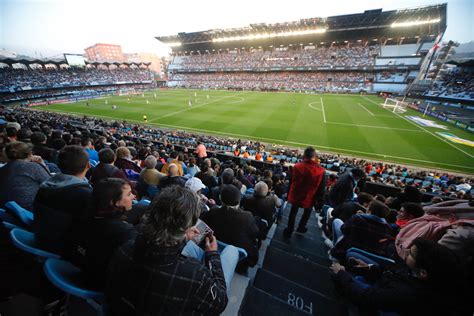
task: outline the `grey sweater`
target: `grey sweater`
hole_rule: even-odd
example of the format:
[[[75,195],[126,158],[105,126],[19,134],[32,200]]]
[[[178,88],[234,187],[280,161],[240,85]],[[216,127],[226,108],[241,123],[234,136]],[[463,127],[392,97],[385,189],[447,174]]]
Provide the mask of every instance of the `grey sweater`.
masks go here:
[[[21,206],[31,211],[33,210],[33,201],[41,183],[51,177],[47,169],[43,166],[37,163],[27,161],[20,160],[7,163],[6,165],[0,168],[0,208],[8,201],[16,201]]]

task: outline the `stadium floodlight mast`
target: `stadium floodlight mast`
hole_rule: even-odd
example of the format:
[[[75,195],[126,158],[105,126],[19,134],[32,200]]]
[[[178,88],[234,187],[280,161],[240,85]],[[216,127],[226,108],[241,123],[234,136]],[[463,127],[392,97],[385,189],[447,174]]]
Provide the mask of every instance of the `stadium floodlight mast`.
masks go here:
[[[391,24],[391,27],[408,27],[422,25],[429,24],[433,24],[438,23],[442,20],[439,18],[435,19],[425,20],[411,21],[399,22],[395,22]]]
[[[211,41],[216,42],[239,41],[244,40],[251,40],[271,38],[280,37],[297,36],[301,35],[318,34],[325,33],[327,28],[318,28],[320,29],[315,29],[295,31],[282,32],[266,33],[254,34],[228,37],[216,38]]]

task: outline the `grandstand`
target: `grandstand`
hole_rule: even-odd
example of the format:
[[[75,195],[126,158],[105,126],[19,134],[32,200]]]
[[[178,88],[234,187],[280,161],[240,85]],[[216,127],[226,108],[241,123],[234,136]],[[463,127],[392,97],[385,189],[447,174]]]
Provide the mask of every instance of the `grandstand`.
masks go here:
[[[363,13],[269,24],[253,24],[242,28],[213,30],[156,37],[173,48],[166,87],[159,88],[148,63],[84,62],[83,67],[74,67],[65,60],[37,60],[5,58],[0,63],[0,146],[4,154],[0,161],[0,315],[31,315],[191,315],[469,315],[473,314],[474,184],[474,139],[472,63],[449,60],[453,42],[443,43],[447,4],[391,11],[371,10]]]
[[[255,72],[261,81],[270,81],[268,84],[254,86],[253,89],[284,90],[295,90],[367,92],[390,92],[403,93],[412,82],[421,75],[420,71],[431,47],[441,39],[446,27],[446,4],[406,10],[389,11],[373,10],[362,13],[324,18],[303,19],[299,21],[273,24],[254,24],[238,29],[183,33],[173,36],[161,36],[156,38],[173,48],[173,59],[169,67],[170,75],[169,86],[237,88],[233,81],[236,72],[239,77],[254,81]],[[303,87],[275,82],[275,74],[289,71],[315,84]],[[415,27],[404,27],[403,23],[414,20],[419,21],[423,19],[429,21],[432,17],[436,17],[436,23],[420,23]],[[247,80],[240,80],[241,84],[240,88],[248,89],[254,82],[244,86]],[[352,84],[339,84],[342,82],[352,82]],[[350,75],[355,72],[357,76]]]

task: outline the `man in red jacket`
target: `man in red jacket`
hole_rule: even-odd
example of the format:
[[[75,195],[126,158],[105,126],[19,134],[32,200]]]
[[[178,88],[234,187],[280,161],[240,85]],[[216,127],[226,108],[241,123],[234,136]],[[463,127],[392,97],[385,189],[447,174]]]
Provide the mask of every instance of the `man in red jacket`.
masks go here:
[[[304,160],[293,167],[291,178],[291,182],[288,200],[292,205],[289,217],[288,226],[284,231],[284,236],[290,238],[294,228],[295,220],[299,207],[304,208],[304,213],[300,221],[297,232],[304,233],[307,231],[306,224],[310,217],[313,206],[320,208],[323,204],[325,185],[325,169],[319,165],[317,155],[315,149],[311,147],[307,147],[304,152]]]

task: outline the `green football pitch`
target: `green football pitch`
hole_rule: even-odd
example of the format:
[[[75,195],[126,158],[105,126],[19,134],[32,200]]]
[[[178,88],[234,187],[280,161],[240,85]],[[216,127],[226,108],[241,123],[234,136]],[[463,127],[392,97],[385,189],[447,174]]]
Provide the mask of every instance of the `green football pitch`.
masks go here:
[[[452,142],[435,132],[448,132],[467,140],[474,141],[474,135],[443,122],[436,122],[446,126],[448,130],[431,127],[421,126],[405,117],[408,116],[423,116],[419,112],[409,109],[406,113],[396,114],[381,106],[383,99],[374,96],[323,94],[246,92],[171,89],[150,91],[143,95],[118,96],[89,100],[89,107],[85,101],[75,103],[50,105],[40,108],[44,110],[91,116],[100,118],[126,120],[130,122],[143,123],[143,115],[147,116],[149,125],[166,128],[193,131],[200,133],[263,141],[267,143],[298,147],[313,146],[323,152],[334,152],[354,156],[431,168],[435,170],[453,170],[474,175],[474,147]],[[116,105],[117,109],[113,110],[111,105]],[[187,103],[192,100],[192,107]],[[425,119],[436,120],[426,116]]]

